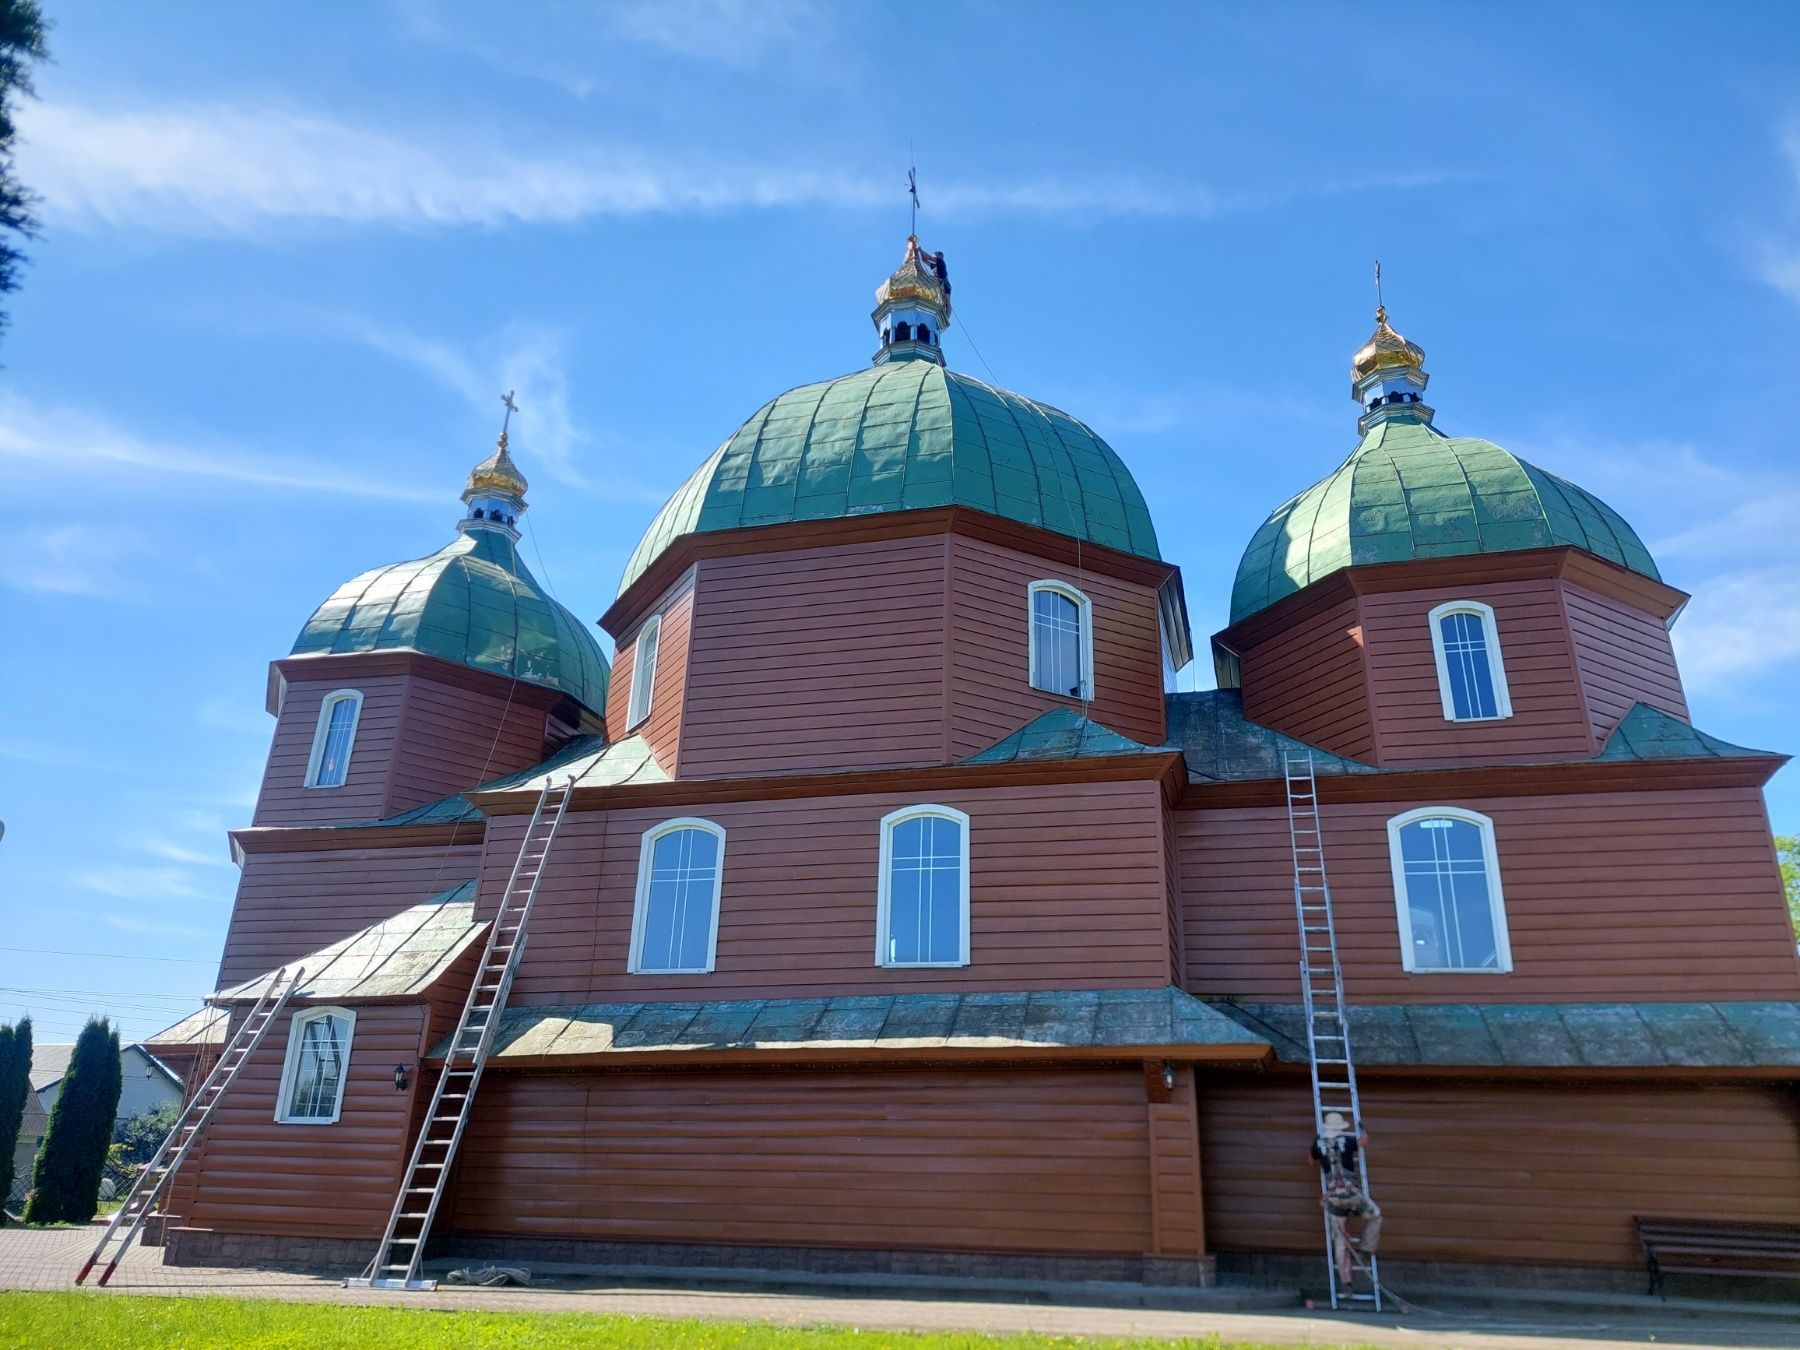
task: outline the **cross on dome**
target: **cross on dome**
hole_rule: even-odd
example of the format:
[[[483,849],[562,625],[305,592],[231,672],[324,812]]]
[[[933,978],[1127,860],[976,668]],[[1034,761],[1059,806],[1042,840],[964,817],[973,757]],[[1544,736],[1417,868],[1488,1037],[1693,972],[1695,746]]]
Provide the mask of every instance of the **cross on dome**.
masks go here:
[[[458,528],[465,533],[478,530],[497,531],[517,540],[516,519],[528,509],[524,498],[529,484],[508,452],[510,419],[518,409],[511,390],[500,399],[506,410],[495,450],[472,469],[461,498],[468,508]]]
[[[873,359],[876,365],[898,360],[928,360],[943,366],[941,335],[950,325],[951,289],[942,252],[924,253],[916,235],[909,235],[902,263],[876,291],[876,305],[871,317],[882,343]]]
[[[1385,305],[1380,299],[1380,264],[1376,264],[1377,307],[1375,331],[1352,356],[1352,396],[1363,410],[1358,422],[1359,432],[1365,433],[1373,426],[1398,415],[1429,424],[1435,412],[1420,399],[1430,379],[1424,368],[1424,349],[1391,327]]]

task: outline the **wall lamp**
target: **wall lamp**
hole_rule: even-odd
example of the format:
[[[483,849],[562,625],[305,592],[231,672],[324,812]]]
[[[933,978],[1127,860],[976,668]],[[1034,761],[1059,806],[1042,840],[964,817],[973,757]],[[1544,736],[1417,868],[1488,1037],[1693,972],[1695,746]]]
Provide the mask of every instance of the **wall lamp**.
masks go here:
[[[408,1088],[408,1074],[405,1064],[396,1064],[393,1071],[393,1078],[396,1091],[403,1092]]]
[[[1162,1081],[1165,1091],[1173,1091],[1176,1083],[1175,1072],[1171,1062],[1165,1060],[1162,1072]]]

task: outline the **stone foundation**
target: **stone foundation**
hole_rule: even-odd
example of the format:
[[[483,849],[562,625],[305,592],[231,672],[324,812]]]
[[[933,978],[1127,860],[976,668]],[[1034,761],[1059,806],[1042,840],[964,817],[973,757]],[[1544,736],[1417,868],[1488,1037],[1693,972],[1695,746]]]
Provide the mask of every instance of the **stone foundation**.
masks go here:
[[[326,1271],[343,1274],[360,1272],[373,1257],[380,1235],[357,1239],[342,1239],[279,1235],[230,1233],[176,1226],[165,1229],[163,1264],[171,1266],[241,1267],[309,1271]]]

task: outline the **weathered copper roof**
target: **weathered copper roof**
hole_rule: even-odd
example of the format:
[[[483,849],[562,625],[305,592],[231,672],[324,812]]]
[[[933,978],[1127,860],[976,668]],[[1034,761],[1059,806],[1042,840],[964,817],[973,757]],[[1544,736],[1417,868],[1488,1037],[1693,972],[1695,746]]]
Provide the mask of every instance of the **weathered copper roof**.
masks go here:
[[[1597,758],[1606,761],[1631,761],[1712,758],[1783,758],[1775,752],[1742,747],[1703,732],[1677,717],[1639,701],[1634,704],[1609,737]]]
[[[1144,497],[1119,456],[1088,426],[1053,408],[926,362],[897,362],[791,390],[765,405],[706,460],[655,517],[627,564],[619,590],[627,589],[674,540],[690,533],[957,505],[1012,519],[1140,556],[1159,558],[1154,530]]]
[[[1276,509],[1255,533],[1240,562],[1232,594],[1231,622],[1235,623],[1320,579],[1350,566],[1571,545],[1653,579],[1661,579],[1653,559],[1632,527],[1596,496],[1481,439],[1447,437],[1420,419],[1397,414],[1373,426],[1337,471]]]
[[[1170,746],[1151,747],[1115,732],[1073,709],[1057,708],[1044,713],[992,746],[966,758],[963,762],[969,764],[990,764],[1032,762],[1140,754],[1168,753],[1176,747]]]

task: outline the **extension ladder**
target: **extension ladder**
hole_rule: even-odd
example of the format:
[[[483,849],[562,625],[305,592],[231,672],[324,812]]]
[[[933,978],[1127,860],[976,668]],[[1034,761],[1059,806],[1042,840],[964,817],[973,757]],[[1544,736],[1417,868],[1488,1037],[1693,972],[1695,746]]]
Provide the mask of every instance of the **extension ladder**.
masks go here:
[[[476,976],[472,984],[398,1192],[378,1252],[362,1277],[345,1280],[348,1287],[433,1290],[437,1281],[418,1278],[425,1246],[526,941],[526,928],[550,850],[573,796],[574,778],[563,783],[547,782],[537,801],[493,923]]]
[[[289,1001],[305,972],[296,967],[290,976],[285,967],[275,972],[269,985],[227,1043],[201,1087],[188,1102],[150,1162],[139,1173],[126,1198],[74,1280],[79,1286],[112,1246],[97,1284],[107,1284],[144,1222],[171,1183],[175,1173],[205,1129],[222,1098]]]
[[[1325,858],[1313,757],[1310,752],[1284,752],[1284,772],[1301,952],[1300,969],[1311,1076],[1315,1139],[1323,1136],[1325,1115],[1334,1110],[1347,1117],[1353,1137],[1361,1133],[1361,1110]],[[1332,1243],[1331,1216],[1324,1212],[1326,1257],[1332,1308],[1337,1309],[1342,1301],[1371,1303],[1376,1311],[1382,1310],[1377,1257],[1357,1252],[1355,1269],[1367,1275],[1370,1288],[1358,1292],[1354,1275],[1349,1289],[1341,1289]],[[1359,1180],[1364,1195],[1370,1195],[1366,1153],[1358,1148]],[[1325,1191],[1325,1177],[1321,1169],[1321,1197]]]

